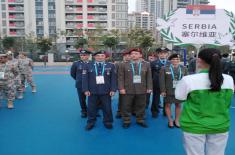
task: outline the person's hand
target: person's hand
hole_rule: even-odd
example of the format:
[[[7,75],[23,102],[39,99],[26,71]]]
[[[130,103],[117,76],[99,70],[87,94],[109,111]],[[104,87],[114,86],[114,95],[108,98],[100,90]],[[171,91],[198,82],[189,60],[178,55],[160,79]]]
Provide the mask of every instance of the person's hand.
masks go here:
[[[152,90],[147,90],[147,93],[151,94],[152,92]]]
[[[119,91],[121,95],[122,93],[122,95],[126,94],[126,90],[124,89],[123,89]]]
[[[92,94],[88,91],[86,91],[85,94],[86,96],[90,96]]]
[[[163,92],[162,91],[161,96],[166,97],[166,92]]]
[[[115,92],[111,91],[110,94],[110,96],[114,96],[115,94]]]

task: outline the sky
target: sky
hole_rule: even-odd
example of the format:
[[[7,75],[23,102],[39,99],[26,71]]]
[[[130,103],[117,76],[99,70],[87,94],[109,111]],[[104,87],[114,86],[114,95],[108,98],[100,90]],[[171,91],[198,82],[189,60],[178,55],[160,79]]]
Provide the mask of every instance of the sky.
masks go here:
[[[216,8],[221,9],[225,9],[229,11],[233,11],[235,14],[235,0],[209,0],[210,2],[210,4],[215,5],[216,5]],[[135,11],[135,1],[137,0],[128,0],[129,4],[129,12]]]

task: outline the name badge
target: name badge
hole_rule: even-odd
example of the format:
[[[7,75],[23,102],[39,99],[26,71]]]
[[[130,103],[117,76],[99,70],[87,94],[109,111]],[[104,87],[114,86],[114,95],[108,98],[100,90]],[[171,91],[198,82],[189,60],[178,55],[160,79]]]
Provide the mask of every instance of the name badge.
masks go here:
[[[105,76],[96,76],[96,84],[105,84],[104,77]]]
[[[176,88],[176,84],[177,85],[179,81],[177,80],[173,80],[173,88]]]
[[[136,74],[133,78],[133,83],[137,84],[140,83],[141,83],[141,76],[137,75]]]
[[[0,72],[0,79],[4,79],[5,77],[5,73],[4,72]]]

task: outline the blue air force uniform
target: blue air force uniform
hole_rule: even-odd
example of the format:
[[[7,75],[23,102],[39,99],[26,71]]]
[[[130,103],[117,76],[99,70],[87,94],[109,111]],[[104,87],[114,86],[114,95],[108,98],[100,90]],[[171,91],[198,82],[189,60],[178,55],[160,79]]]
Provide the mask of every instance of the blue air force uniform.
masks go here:
[[[82,116],[82,117],[86,117],[87,113],[86,97],[84,93],[82,91],[82,73],[85,68],[86,64],[90,63],[89,62],[85,62],[81,60],[74,62],[71,68],[70,73],[71,77],[76,81],[75,85],[77,89],[77,92],[81,108]],[[91,52],[87,51],[84,50],[79,53],[81,54],[91,54],[89,53]]]
[[[170,64],[170,63],[167,59],[163,60],[158,59],[156,60],[152,62],[151,61],[151,66],[153,82],[153,96],[152,101],[151,110],[153,117],[158,115],[159,111],[160,95],[160,81],[159,83],[160,70],[164,67]],[[170,50],[166,48],[163,48],[165,49],[160,48],[156,50],[156,52],[160,52],[164,51],[168,52]]]
[[[110,92],[115,92],[117,89],[117,77],[115,67],[113,64],[106,62],[91,62],[86,65],[86,69],[84,71],[83,69],[82,84],[82,91],[85,92],[89,91],[91,94],[88,99],[88,124],[90,124],[94,125],[96,121],[96,115],[98,107],[97,106],[97,101],[101,101],[101,107],[103,111],[104,119],[103,121],[105,125],[109,125],[112,124],[113,120],[112,110],[111,105],[111,99]],[[102,79],[98,79],[102,81],[99,81],[97,84],[97,76],[102,77],[104,78]]]

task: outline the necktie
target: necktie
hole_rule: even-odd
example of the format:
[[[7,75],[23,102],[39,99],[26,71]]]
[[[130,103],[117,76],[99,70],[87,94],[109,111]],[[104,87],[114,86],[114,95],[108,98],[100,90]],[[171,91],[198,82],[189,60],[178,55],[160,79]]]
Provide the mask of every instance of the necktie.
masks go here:
[[[137,62],[136,64],[135,62],[135,73],[137,76],[138,73],[138,68],[139,70],[138,66],[139,67]]]
[[[100,76],[101,74],[102,70],[101,72],[102,68],[102,64],[100,63],[98,63],[98,71]]]

